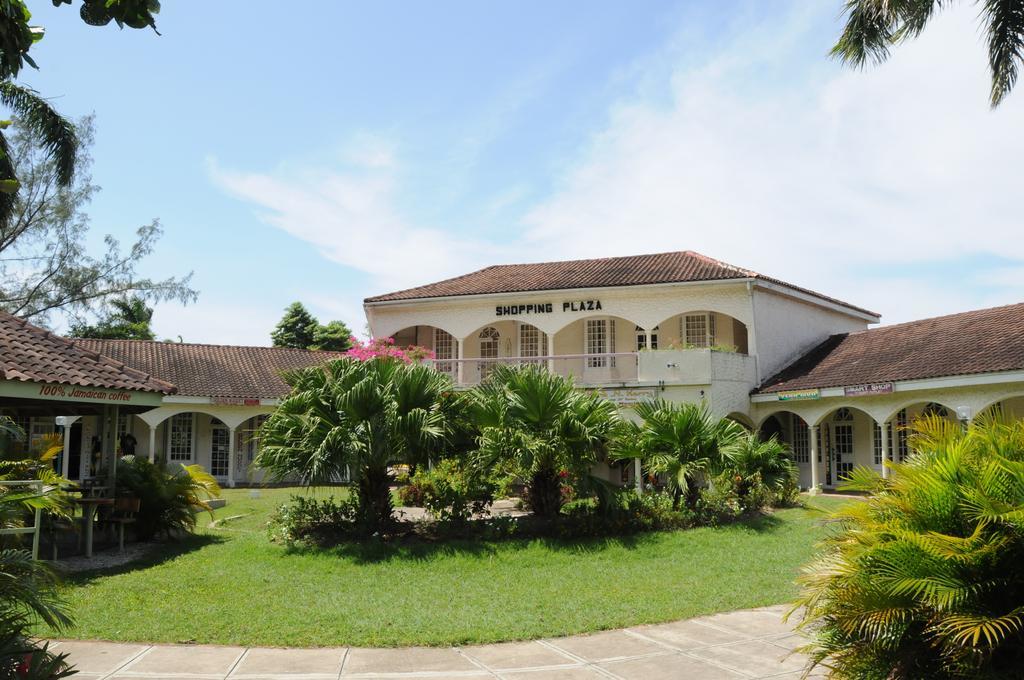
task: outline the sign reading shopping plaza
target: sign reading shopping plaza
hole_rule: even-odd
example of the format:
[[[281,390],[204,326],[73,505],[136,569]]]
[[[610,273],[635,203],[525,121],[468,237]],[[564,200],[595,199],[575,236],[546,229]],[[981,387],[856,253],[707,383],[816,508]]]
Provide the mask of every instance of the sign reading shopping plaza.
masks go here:
[[[155,393],[127,390],[86,387],[70,384],[29,382],[6,380],[1,380],[0,385],[0,397],[14,397],[22,399],[29,399],[76,402],[117,405],[140,405],[153,406],[162,404],[162,395]]]
[[[504,316],[526,315],[531,314],[549,314],[554,312],[555,307],[553,303],[547,302],[531,303],[507,305],[499,305],[495,307],[495,315],[499,317]],[[576,300],[561,302],[561,312],[599,311],[603,309],[601,300]]]

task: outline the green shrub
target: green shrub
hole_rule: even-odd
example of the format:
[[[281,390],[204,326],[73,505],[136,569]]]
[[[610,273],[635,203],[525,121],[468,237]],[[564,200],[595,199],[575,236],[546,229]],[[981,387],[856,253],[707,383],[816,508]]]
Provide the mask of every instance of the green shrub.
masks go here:
[[[282,543],[291,547],[298,543],[305,542],[317,545],[329,545],[348,538],[365,536],[365,532],[359,524],[361,515],[355,497],[337,501],[333,496],[323,499],[317,499],[293,495],[287,503],[281,505],[272,515],[268,523],[268,531],[272,541]]]
[[[198,465],[181,465],[177,472],[172,472],[162,463],[152,463],[144,457],[124,456],[119,460],[117,470],[117,492],[119,496],[137,498],[141,501],[134,526],[138,540],[147,540],[157,537],[169,538],[193,530],[196,523],[196,512],[203,510],[213,513],[205,498],[220,496],[220,489],[215,480]]]
[[[58,634],[71,625],[66,603],[60,596],[58,575],[42,562],[34,559],[29,551],[0,545],[0,678],[22,678],[26,680],[47,680],[66,677],[73,673],[65,654],[55,653],[47,643],[28,633],[40,621]],[[0,528],[11,529],[24,526],[24,516],[31,517],[37,508],[49,512],[63,513],[64,504],[58,488],[47,483],[42,490],[21,486],[0,486]],[[0,478],[11,479],[7,474],[12,467],[3,464],[0,468]],[[26,466],[32,469],[34,461],[25,461],[25,465],[14,466],[21,476]],[[7,427],[15,427],[4,417],[0,416],[0,431]],[[48,474],[52,476],[52,469],[47,466]]]
[[[802,595],[793,610],[802,612],[802,626],[814,637],[806,650],[815,664],[827,664],[835,678],[893,679],[942,678],[1021,678],[1024,660],[1024,421],[974,424],[965,433],[957,424],[934,416],[916,425],[910,442],[915,453],[904,464],[893,464],[888,480],[865,468],[855,469],[844,488],[874,493],[865,502],[850,502],[833,516],[840,529],[825,540],[820,556],[804,570]]]
[[[494,485],[477,471],[455,459],[446,459],[441,461],[431,469],[420,469],[410,479],[409,484],[398,491],[404,504],[425,508],[436,518],[442,521],[465,521],[475,514],[482,514],[494,498]]]

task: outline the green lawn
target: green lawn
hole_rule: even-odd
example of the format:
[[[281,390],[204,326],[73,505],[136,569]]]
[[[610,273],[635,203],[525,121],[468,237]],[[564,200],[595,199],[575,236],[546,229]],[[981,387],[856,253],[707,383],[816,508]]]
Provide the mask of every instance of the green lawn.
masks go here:
[[[614,539],[569,542],[540,540],[395,547],[365,551],[293,552],[269,543],[263,526],[271,509],[289,496],[291,490],[261,490],[259,499],[249,498],[249,490],[226,490],[227,506],[215,513],[222,522],[210,528],[204,516],[199,534],[148,559],[114,572],[80,575],[65,589],[77,624],[69,637],[133,641],[292,646],[369,646],[462,644],[563,635],[784,602],[795,596],[794,578],[822,533],[822,510],[846,501],[814,498],[809,509],[787,509],[752,524]]]

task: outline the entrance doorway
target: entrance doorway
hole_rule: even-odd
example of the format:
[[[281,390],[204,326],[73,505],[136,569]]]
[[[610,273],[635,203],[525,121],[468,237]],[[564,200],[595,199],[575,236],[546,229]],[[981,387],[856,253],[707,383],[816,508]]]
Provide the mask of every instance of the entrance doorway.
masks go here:
[[[828,435],[828,442],[825,450],[830,451],[826,467],[826,486],[833,487],[853,471],[855,446],[854,431],[854,415],[848,408],[840,408],[835,413],[826,431]]]
[[[230,432],[226,425],[220,422],[215,422],[211,424],[211,462],[210,471],[211,475],[217,478],[224,479],[228,478],[229,468],[229,450]]]

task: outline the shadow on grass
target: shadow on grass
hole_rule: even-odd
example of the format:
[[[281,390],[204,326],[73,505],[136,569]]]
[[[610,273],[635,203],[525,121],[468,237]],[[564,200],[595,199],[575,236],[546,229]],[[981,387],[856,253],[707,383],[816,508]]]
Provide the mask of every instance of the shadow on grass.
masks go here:
[[[752,516],[738,520],[734,524],[751,529],[758,533],[769,533],[781,529],[786,523],[785,521],[774,514],[758,513]]]
[[[658,542],[671,533],[684,533],[694,529],[683,529],[675,531],[653,531],[594,537],[525,536],[499,539],[459,538],[424,540],[420,538],[401,538],[385,541],[377,539],[350,540],[331,546],[321,546],[298,544],[287,549],[285,555],[332,556],[350,560],[357,564],[373,564],[391,562],[425,562],[441,557],[463,556],[486,557],[497,555],[501,551],[513,550],[537,543],[552,551],[588,554],[595,554],[612,549],[634,550]],[[786,526],[786,521],[772,514],[759,513],[716,527],[696,527],[710,530],[745,529],[760,533],[772,533]]]
[[[225,542],[225,538],[207,534],[189,534],[175,540],[151,544],[151,548],[137,559],[114,566],[64,573],[63,578],[65,583],[76,585],[86,585],[96,579],[144,570],[200,549]],[[59,561],[55,566],[60,569]]]

